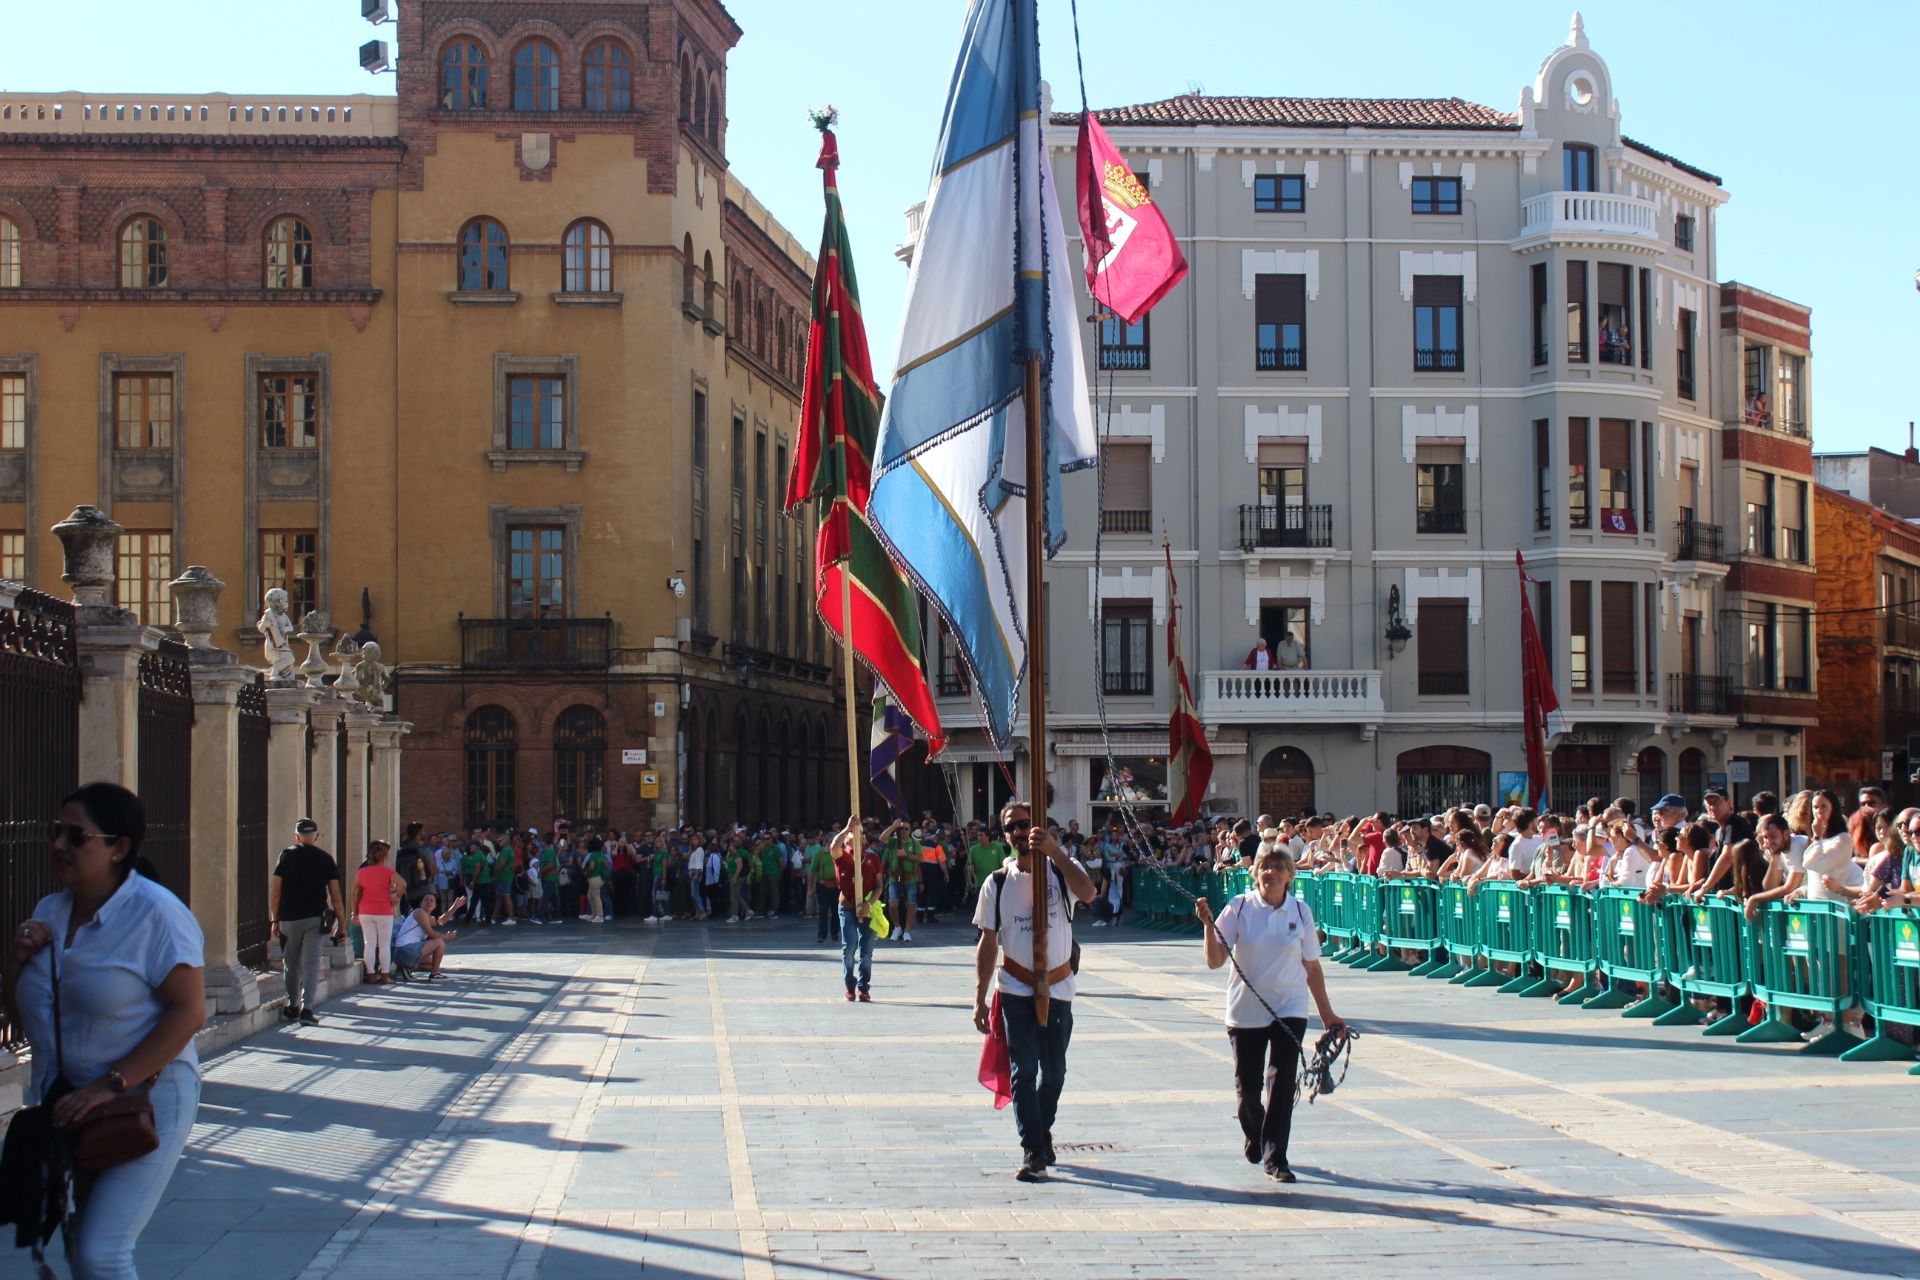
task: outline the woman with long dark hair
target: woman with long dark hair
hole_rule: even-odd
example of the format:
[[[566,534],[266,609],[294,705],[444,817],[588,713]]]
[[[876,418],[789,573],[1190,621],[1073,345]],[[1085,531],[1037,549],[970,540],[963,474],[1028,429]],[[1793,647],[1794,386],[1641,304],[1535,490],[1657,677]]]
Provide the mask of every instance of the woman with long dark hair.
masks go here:
[[[187,905],[157,881],[139,854],[145,831],[144,807],[133,792],[103,781],[82,786],[66,799],[50,829],[53,879],[60,888],[36,905],[32,918],[13,926],[0,996],[32,1046],[29,1101],[50,1106],[53,1129],[75,1133],[106,1103],[127,1094],[144,1093],[151,1102],[158,1146],[145,1154],[77,1175],[74,1217],[67,1241],[74,1280],[134,1276],[133,1247],[158,1204],[185,1145],[198,1107],[201,1083],[193,1037],[204,1023],[203,934]]]

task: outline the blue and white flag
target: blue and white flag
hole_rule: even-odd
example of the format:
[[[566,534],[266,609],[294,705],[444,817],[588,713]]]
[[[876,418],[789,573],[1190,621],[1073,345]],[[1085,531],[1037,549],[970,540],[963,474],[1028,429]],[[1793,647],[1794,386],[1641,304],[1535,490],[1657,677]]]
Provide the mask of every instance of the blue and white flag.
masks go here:
[[[1095,463],[1097,447],[1064,223],[1042,139],[1036,0],[972,0],[953,77],[911,274],[895,373],[880,429],[869,521],[892,555],[949,623],[996,745],[1006,750],[1027,665],[1027,512],[1024,359],[1040,357],[1049,460],[1043,488],[1050,555],[1065,541],[1059,473]]]
[[[914,723],[888,698],[877,693],[873,698],[869,746],[869,780],[873,789],[889,806],[895,819],[905,819],[909,817],[894,767],[896,762],[910,747],[914,739]]]

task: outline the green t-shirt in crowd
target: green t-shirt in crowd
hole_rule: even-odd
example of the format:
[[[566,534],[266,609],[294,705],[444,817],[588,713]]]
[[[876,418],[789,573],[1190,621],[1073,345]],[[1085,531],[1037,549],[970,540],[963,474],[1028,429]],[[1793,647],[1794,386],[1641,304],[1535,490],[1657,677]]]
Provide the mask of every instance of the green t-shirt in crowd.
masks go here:
[[[483,865],[483,854],[477,849],[468,849],[461,855],[460,864],[462,875],[470,881],[477,878]]]
[[[610,873],[610,860],[604,850],[589,852],[585,860],[584,871],[589,878],[607,878]]]
[[[497,885],[508,885],[512,883],[515,873],[515,860],[511,845],[496,850],[492,864],[492,881]]]
[[[730,877],[752,880],[756,873],[756,861],[750,851],[742,849],[731,853],[727,859],[727,870]]]
[[[1003,864],[1005,855],[997,841],[991,844],[976,841],[967,849],[967,860],[978,882],[984,884],[989,876]]]
[[[823,845],[816,843],[808,848],[806,856],[806,868],[819,882],[824,883],[834,879],[835,873],[832,858],[827,848]]]
[[[760,871],[763,878],[776,880],[780,877],[784,860],[782,851],[778,843],[773,843],[762,850],[759,855]]]
[[[559,875],[559,857],[556,847],[548,846],[541,851],[539,858],[540,879],[545,883],[554,883],[558,881]]]

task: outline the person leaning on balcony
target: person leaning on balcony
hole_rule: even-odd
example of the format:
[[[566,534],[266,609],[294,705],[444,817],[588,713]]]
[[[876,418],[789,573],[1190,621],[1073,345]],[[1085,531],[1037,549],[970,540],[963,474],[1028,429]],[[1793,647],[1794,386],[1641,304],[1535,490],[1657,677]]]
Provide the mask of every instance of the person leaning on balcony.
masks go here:
[[[1285,632],[1275,651],[1275,658],[1278,666],[1284,670],[1297,670],[1306,668],[1306,650],[1290,630]]]
[[[1273,662],[1265,637],[1259,637],[1242,664],[1243,669],[1266,671],[1272,668]]]

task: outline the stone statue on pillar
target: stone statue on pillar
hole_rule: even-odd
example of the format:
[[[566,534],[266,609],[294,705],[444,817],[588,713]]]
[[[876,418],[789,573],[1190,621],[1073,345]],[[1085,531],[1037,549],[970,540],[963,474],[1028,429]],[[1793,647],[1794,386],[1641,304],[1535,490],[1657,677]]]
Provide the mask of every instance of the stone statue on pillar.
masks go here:
[[[381,649],[377,640],[370,639],[357,647],[359,656],[354,671],[358,686],[357,695],[359,701],[371,711],[384,711],[385,690],[392,670],[380,661]]]
[[[276,587],[265,592],[264,608],[256,625],[263,638],[264,652],[269,664],[267,675],[269,680],[278,685],[290,683],[294,677],[295,657],[292,642],[295,634],[293,621],[288,612],[289,595],[284,589]]]

